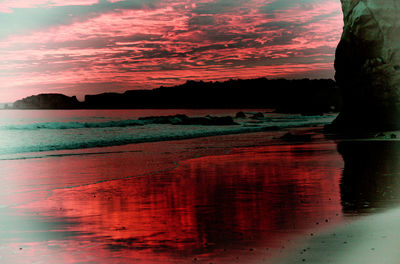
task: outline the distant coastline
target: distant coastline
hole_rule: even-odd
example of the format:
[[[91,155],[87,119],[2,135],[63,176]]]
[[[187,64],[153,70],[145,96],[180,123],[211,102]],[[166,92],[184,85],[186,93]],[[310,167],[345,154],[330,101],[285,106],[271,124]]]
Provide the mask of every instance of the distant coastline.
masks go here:
[[[0,110],[3,109],[12,109],[13,103],[9,102],[5,103],[0,103]]]
[[[336,112],[340,110],[342,103],[339,89],[334,81],[330,79],[319,79],[315,80],[305,79],[295,80],[258,78],[245,80],[230,80],[223,82],[188,81],[184,84],[171,87],[162,87],[151,90],[130,90],[123,93],[105,93],[93,95],[86,95],[84,102],[79,102],[75,96],[70,97],[62,94],[42,94],[30,96],[14,102],[12,106],[8,105],[7,109],[180,109],[187,108],[196,109],[251,108],[270,108],[275,109],[279,112],[311,114],[329,112]]]

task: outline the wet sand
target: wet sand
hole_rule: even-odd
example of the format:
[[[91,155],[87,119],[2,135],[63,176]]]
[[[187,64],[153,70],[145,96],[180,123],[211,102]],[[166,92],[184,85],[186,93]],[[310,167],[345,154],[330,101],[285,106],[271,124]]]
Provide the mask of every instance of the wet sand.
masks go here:
[[[400,141],[389,138],[365,138],[361,140],[344,140],[338,143],[338,150],[345,162],[340,184],[341,200],[343,215],[346,221],[342,224],[327,229],[310,236],[299,239],[297,244],[290,249],[290,253],[286,257],[274,259],[271,263],[335,263],[339,264],[350,263],[364,263],[373,264],[377,263],[396,264],[400,262],[400,254],[398,248],[400,240],[400,207]]]
[[[400,238],[400,226],[399,222],[400,216],[400,209],[393,209],[382,213],[366,216],[354,221],[349,222],[344,225],[340,225],[308,239],[300,239],[295,247],[290,249],[290,253],[287,257],[282,257],[271,260],[271,263],[283,264],[284,263],[333,263],[337,264],[358,263],[377,264],[375,263],[388,264],[394,264],[399,263],[400,257],[400,253],[398,249]]]
[[[0,260],[8,263],[130,263],[273,263],[277,260],[297,259],[295,252],[299,242],[306,244],[309,236],[318,236],[331,228],[343,225],[350,214],[344,208],[342,180],[344,164],[335,142],[323,138],[322,134],[313,134],[313,140],[305,142],[289,142],[275,139],[287,132],[283,131],[213,137],[179,141],[161,142],[76,151],[49,152],[47,157],[18,160],[0,160],[1,183],[4,189],[0,196]]]

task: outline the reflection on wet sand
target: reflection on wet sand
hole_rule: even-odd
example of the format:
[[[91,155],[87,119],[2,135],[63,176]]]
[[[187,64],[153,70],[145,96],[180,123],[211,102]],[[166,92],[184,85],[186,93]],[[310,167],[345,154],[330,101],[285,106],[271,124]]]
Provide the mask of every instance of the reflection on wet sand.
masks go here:
[[[15,239],[12,245],[25,249],[12,256],[16,263],[20,260],[18,256],[35,261],[44,259],[35,252],[45,252],[48,261],[59,260],[63,263],[84,261],[96,263],[124,262],[135,261],[139,263],[185,263],[189,261],[231,263],[245,258],[266,259],[288,245],[295,235],[304,235],[308,229],[334,222],[341,221],[341,210],[339,184],[343,163],[334,143],[283,145],[234,149],[230,154],[199,157],[180,162],[175,169],[154,174],[103,182],[71,188],[55,189],[45,198],[22,205],[18,208],[20,215],[35,215],[37,221],[57,223],[44,228],[42,232],[66,234],[64,238],[38,239],[34,244]],[[106,172],[112,174],[118,172],[118,166],[96,166],[100,176],[107,169],[114,168],[115,172]],[[93,167],[83,157],[79,168]],[[129,163],[123,165],[124,173],[129,169]],[[74,170],[63,172],[65,178]],[[119,153],[118,163],[124,154]],[[10,243],[4,236],[3,242]],[[75,166],[79,161],[74,159]]]
[[[395,207],[400,205],[400,141],[346,141],[338,143],[338,151],[343,157],[345,164],[340,187],[342,203],[344,212],[349,213],[354,213],[367,212],[375,209]]]
[[[340,185],[341,202],[347,225],[339,225],[332,229],[325,230],[315,236],[304,239],[292,250],[293,254],[276,262],[278,264],[313,263],[311,264],[330,263],[341,264],[356,263],[373,264],[380,263],[395,264],[399,263],[400,258],[398,247],[400,240],[400,226],[399,222],[400,212],[400,165],[399,161],[400,155],[400,141],[355,140],[338,142],[338,151],[342,156],[345,163]]]

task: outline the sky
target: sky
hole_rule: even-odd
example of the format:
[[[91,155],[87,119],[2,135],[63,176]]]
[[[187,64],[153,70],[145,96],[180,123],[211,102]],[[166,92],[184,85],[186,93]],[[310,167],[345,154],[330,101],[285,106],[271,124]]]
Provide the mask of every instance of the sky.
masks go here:
[[[274,78],[333,78],[334,72],[333,65],[335,49],[339,41],[343,26],[340,0],[0,0],[0,102],[11,102],[33,94],[46,93],[62,93],[70,96],[75,95],[82,101],[84,94],[95,94],[105,92],[121,92],[132,89],[146,89],[181,84],[188,80],[220,81],[230,79],[245,79],[261,77]]]

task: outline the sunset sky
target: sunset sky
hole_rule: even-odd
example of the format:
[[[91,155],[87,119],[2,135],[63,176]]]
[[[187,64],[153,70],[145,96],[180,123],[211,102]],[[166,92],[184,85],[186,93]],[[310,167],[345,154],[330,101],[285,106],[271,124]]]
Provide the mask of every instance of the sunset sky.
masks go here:
[[[339,0],[0,0],[0,102],[11,102],[33,94],[44,93],[63,93],[69,95],[76,95],[82,100],[84,94],[93,94],[108,91],[120,92],[131,89],[147,89],[184,83],[187,80],[224,80],[232,78],[280,77],[291,78],[333,78],[334,53],[341,34],[343,22]]]

